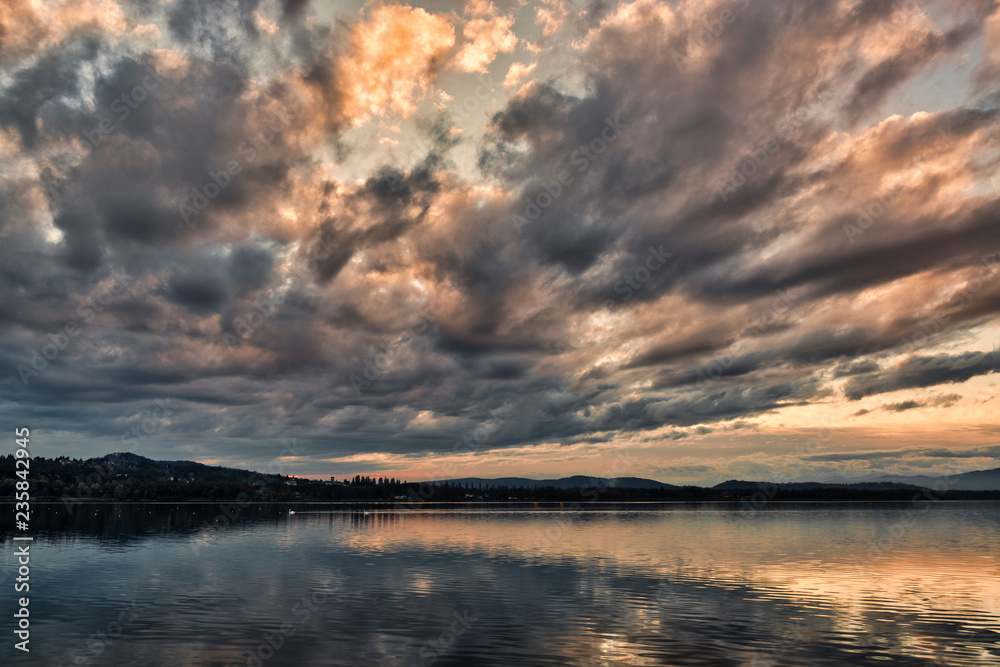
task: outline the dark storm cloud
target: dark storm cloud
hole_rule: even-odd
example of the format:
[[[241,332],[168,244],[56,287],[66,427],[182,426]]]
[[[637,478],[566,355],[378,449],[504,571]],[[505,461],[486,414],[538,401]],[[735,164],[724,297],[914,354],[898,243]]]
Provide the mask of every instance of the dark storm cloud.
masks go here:
[[[215,310],[228,299],[228,286],[220,272],[209,270],[197,270],[193,272],[182,270],[171,277],[169,281],[166,294],[168,299],[174,303],[191,310],[209,312]]]
[[[691,395],[683,395],[667,400],[649,399],[624,403],[609,408],[604,417],[596,421],[597,428],[612,430],[628,430],[647,429],[665,425],[689,425],[731,419],[741,416],[757,415],[783,406],[802,404],[817,393],[818,387],[814,381],[800,381],[758,386],[738,386],[719,390],[710,388]]]
[[[281,0],[282,8],[282,19],[288,22],[295,22],[300,20],[306,11],[310,4],[309,0]]]
[[[992,373],[1000,370],[1000,357],[995,353],[969,352],[956,355],[916,356],[909,359],[900,366],[880,372],[855,376],[848,381],[844,389],[845,396],[851,400],[858,400],[867,396],[903,389],[925,387],[948,383],[960,383],[976,376]]]
[[[143,252],[132,243],[147,247],[146,252],[175,243],[180,239],[211,231],[222,216],[244,208],[256,198],[255,187],[266,181],[270,187],[279,187],[286,170],[280,151],[272,146],[256,151],[245,141],[265,124],[259,117],[259,108],[239,97],[245,92],[245,83],[236,71],[224,64],[193,63],[186,74],[177,77],[168,72],[151,73],[156,66],[123,59],[109,78],[99,81],[98,93],[101,104],[91,118],[64,129],[80,133],[87,141],[88,152],[66,178],[53,181],[49,187],[51,206],[58,211],[54,224],[65,234],[65,262],[79,270],[94,271],[106,257],[104,249],[110,247],[113,256]],[[238,157],[244,161],[240,175],[232,177],[207,209],[196,213],[190,225],[176,202],[194,202],[195,190],[213,182],[210,174],[223,171],[227,161]],[[102,120],[112,124],[111,132],[100,131]],[[245,157],[252,149],[254,162]],[[267,103],[266,99],[256,102],[260,107]],[[280,133],[273,142],[281,144]],[[134,91],[143,93],[139,100]]]
[[[60,98],[64,95],[72,96],[78,93],[80,82],[80,63],[95,59],[99,52],[99,44],[92,40],[73,45],[65,51],[50,54],[44,57],[36,64],[17,73],[12,84],[7,89],[0,103],[0,124],[16,129],[26,147],[33,147],[38,141],[37,118],[44,113],[73,113]]]
[[[774,267],[767,274],[763,271],[742,281],[729,283],[713,289],[716,293],[742,293],[748,296],[804,284],[813,286],[815,297],[854,291],[921,272],[932,266],[942,253],[967,266],[977,266],[982,258],[981,249],[995,247],[1000,241],[1000,230],[993,222],[1000,213],[1000,202],[988,200],[975,209],[962,212],[955,226],[947,229],[931,229],[908,238],[897,237],[882,243],[873,238],[868,247],[859,251],[809,253],[797,260],[798,266]],[[832,238],[843,239],[843,226],[847,220],[834,220],[830,230]],[[918,226],[927,228],[930,221],[917,219]]]
[[[258,35],[256,26],[253,19],[253,14],[260,4],[260,0],[220,0],[215,2],[204,0],[179,0],[169,13],[168,24],[173,35],[181,41],[206,47],[216,59],[245,58],[245,51],[252,46]]]
[[[267,286],[271,281],[274,258],[273,254],[266,249],[252,245],[242,245],[233,249],[228,260],[228,269],[229,277],[233,284],[243,292],[253,292]]]
[[[719,360],[709,359],[706,365],[712,366],[712,378],[741,376],[761,368],[790,364],[807,367],[849,355],[854,356],[867,353],[896,344],[897,340],[883,340],[872,330],[860,327],[852,328],[841,327],[810,332],[799,338],[785,336],[782,346]],[[633,366],[659,365],[672,358],[686,356],[692,353],[725,347],[718,342],[712,343],[706,340],[700,345],[692,345],[684,349],[669,348],[653,350],[634,361]],[[699,375],[695,373],[675,377],[667,381],[682,384],[697,381]],[[755,327],[754,333],[781,332],[785,328],[762,324]]]
[[[878,364],[873,361],[866,360],[851,363],[847,363],[837,366],[834,370],[834,377],[843,377],[865,373],[870,373],[879,369]]]

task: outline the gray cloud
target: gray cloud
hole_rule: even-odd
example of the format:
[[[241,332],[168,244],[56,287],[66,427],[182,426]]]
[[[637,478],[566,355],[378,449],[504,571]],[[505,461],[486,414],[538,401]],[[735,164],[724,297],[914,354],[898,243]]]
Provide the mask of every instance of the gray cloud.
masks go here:
[[[995,372],[1000,369],[1000,357],[994,353],[968,352],[956,355],[916,356],[909,359],[902,366],[880,373],[865,374],[852,377],[845,386],[845,395],[851,400],[858,400],[866,396],[904,389],[931,386],[948,383],[960,383],[976,376]]]
[[[882,409],[891,412],[901,412],[926,406],[926,404],[911,400],[896,403],[883,404]]]
[[[961,458],[1000,458],[1000,446],[990,446],[968,449],[955,450],[949,449],[906,449],[886,451],[851,452],[805,456],[802,460],[813,461],[830,461],[835,462],[858,461],[874,461],[886,459],[936,458],[940,459]]]
[[[966,198],[953,194],[993,173],[1000,123],[994,100],[949,98],[936,113],[895,116],[894,95],[981,37],[987,6],[970,3],[957,20],[932,28],[907,26],[898,43],[885,44],[882,30],[900,3],[863,1],[841,16],[839,3],[754,3],[708,48],[696,48],[703,9],[685,4],[669,26],[643,4],[641,20],[600,23],[618,10],[605,2],[567,18],[568,30],[587,37],[578,50],[551,56],[566,72],[543,76],[491,107],[481,133],[454,133],[463,116],[456,106],[416,112],[423,154],[414,161],[386,161],[368,130],[398,122],[390,113],[350,132],[358,102],[342,68],[354,15],[325,26],[307,2],[289,0],[274,9],[275,33],[255,16],[271,9],[255,0],[219,4],[186,0],[167,7],[126,5],[126,16],[159,25],[163,37],[154,46],[92,26],[44,43],[36,57],[5,60],[0,91],[0,137],[19,165],[0,177],[0,273],[1,410],[83,440],[94,454],[113,449],[119,421],[147,402],[169,395],[178,403],[177,417],[149,444],[169,458],[268,459],[276,437],[294,433],[314,460],[379,452],[405,457],[448,451],[497,408],[517,414],[489,437],[485,451],[542,443],[598,442],[661,428],[669,439],[725,428],[783,408],[833,400],[829,381],[843,379],[849,401],[896,390],[957,383],[998,370],[996,355],[980,351],[914,357],[895,367],[888,362],[929,317],[940,318],[939,341],[959,341],[971,327],[996,320],[1000,296],[982,257],[1000,247],[1000,200],[985,186]],[[882,181],[902,183],[884,214],[853,244],[843,232],[882,191]],[[25,385],[18,370],[72,321],[81,331]],[[129,293],[82,312],[105,288],[113,268],[134,276]],[[118,102],[152,73],[158,81],[134,107]],[[181,210],[215,181],[219,192],[186,219]],[[747,164],[753,171],[729,197],[719,191]],[[671,254],[656,270],[644,269],[652,247]],[[872,297],[905,282],[913,297]],[[532,204],[539,213],[520,229],[514,220]],[[475,158],[475,171],[459,170],[462,152]],[[931,313],[927,300],[959,291]],[[919,405],[905,400],[885,408],[898,413]],[[932,400],[936,408],[959,401],[958,394]],[[911,175],[915,158],[935,166]],[[239,172],[216,178],[235,161]],[[431,79],[448,66],[434,61]],[[368,382],[357,392],[351,375]]]

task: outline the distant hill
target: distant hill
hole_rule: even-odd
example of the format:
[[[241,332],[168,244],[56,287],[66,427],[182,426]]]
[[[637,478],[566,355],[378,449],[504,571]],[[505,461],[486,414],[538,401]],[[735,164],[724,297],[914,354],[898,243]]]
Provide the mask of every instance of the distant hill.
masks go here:
[[[976,471],[940,477],[920,476],[896,476],[886,475],[859,482],[841,480],[820,482],[810,481],[775,484],[780,488],[790,490],[819,489],[831,489],[836,488],[866,490],[883,490],[935,488],[936,483],[939,488],[942,483],[947,487],[941,490],[972,491],[989,491],[1000,490],[1000,468],[987,470]],[[729,480],[711,488],[725,491],[754,489],[772,482],[764,482],[737,480]]]
[[[323,500],[336,496],[329,485],[317,483],[311,488],[303,481],[276,474],[262,474],[251,471],[203,464],[191,461],[158,461],[131,453],[115,453],[104,456],[82,460],[63,456],[51,459],[39,456],[32,458],[30,470],[32,499],[60,499],[70,504],[92,500],[144,501],[165,500],[208,500],[249,498],[259,500],[294,500],[308,490],[317,499]],[[0,456],[0,498],[13,497],[17,480],[13,455]]]
[[[827,482],[812,482],[776,483],[760,481],[729,480],[711,487],[713,489],[726,491],[735,490],[749,490],[771,485],[787,490],[832,489],[881,490],[918,490],[924,487],[915,485],[887,482],[871,482],[849,483]]]
[[[868,481],[873,482],[894,482],[913,485],[925,488],[931,487],[936,483],[945,482],[949,489],[960,490],[1000,490],[1000,468],[976,471],[941,477],[915,476],[906,477],[902,476],[883,476]]]
[[[931,488],[943,482],[949,490],[964,491],[987,491],[1000,490],[1000,468],[940,477],[885,475],[860,481],[842,478],[819,481],[805,481],[776,484],[780,488],[792,491],[815,489],[896,490]],[[99,458],[87,460],[86,464],[140,477],[173,477],[184,479],[212,481],[245,482],[261,477],[271,480],[280,479],[273,475],[260,475],[247,470],[207,465],[191,461],[158,461],[130,453],[114,453]],[[472,477],[428,482],[439,485],[445,482],[462,486],[469,485],[475,488],[488,486],[533,489],[550,487],[563,490],[569,489],[602,487],[626,489],[679,489],[683,486],[637,477],[600,478],[578,475],[563,478],[538,480],[520,477],[486,478]],[[756,489],[762,484],[771,484],[766,481],[729,480],[710,488],[721,491]]]
[[[394,478],[355,475],[351,480],[313,480],[203,464],[191,461],[158,461],[131,453],[116,453],[84,460],[62,456],[52,459],[36,456],[31,462],[33,499],[61,500],[71,507],[78,503],[97,500],[132,501],[206,501],[233,500],[243,503],[258,501],[324,501],[421,503],[440,502],[577,501],[591,489],[603,500],[624,501],[643,501],[677,496],[688,498],[708,493],[710,497],[722,497],[716,492],[675,486],[638,478],[598,479],[581,476],[556,480],[531,480],[520,478],[501,480],[465,479],[428,487]],[[13,500],[18,480],[14,454],[0,455],[0,500]]]
[[[572,489],[594,487],[651,489],[676,489],[681,487],[649,479],[633,477],[599,478],[578,475],[564,478],[538,480],[516,477],[510,477],[490,479],[474,477],[444,480],[428,483],[435,484],[451,483],[464,486],[469,485],[475,488],[493,486],[505,486],[515,488],[521,487],[530,489],[551,487],[559,489]]]
[[[247,470],[218,466],[212,466],[188,460],[159,461],[128,452],[108,454],[102,457],[88,459],[82,463],[93,468],[103,469],[110,472],[135,476],[140,478],[169,477],[208,481],[249,482],[256,478],[277,479],[276,475],[262,475]]]
[[[762,490],[772,500],[910,500],[919,489],[932,488],[937,498],[958,499],[1000,499],[1000,468],[935,478],[926,476],[883,476],[867,480],[835,479],[776,484],[760,481],[729,480],[710,488],[687,485],[681,486],[638,477],[597,478],[580,475],[555,479],[535,479],[512,477],[492,479],[469,477],[421,484],[399,479],[356,475],[352,480],[313,480],[204,464],[192,461],[158,461],[131,453],[117,453],[97,458],[85,459],[34,457],[31,463],[32,497],[36,499],[59,499],[69,502],[104,499],[122,501],[246,499],[264,501],[440,502],[575,501],[592,495],[604,501],[696,500],[737,501],[755,497]],[[18,480],[13,453],[0,456],[0,499],[13,500]]]

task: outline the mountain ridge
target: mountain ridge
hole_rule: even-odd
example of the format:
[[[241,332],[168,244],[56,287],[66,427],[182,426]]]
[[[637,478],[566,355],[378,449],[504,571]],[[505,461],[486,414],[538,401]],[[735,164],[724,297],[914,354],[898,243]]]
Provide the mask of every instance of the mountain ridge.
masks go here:
[[[804,481],[779,483],[766,481],[727,480],[710,488],[721,490],[735,490],[755,488],[762,486],[773,485],[779,488],[797,490],[819,488],[850,488],[862,490],[911,489],[939,488],[943,484],[946,490],[973,491],[989,491],[1000,490],[1000,468],[995,468],[935,477],[927,476],[884,475],[860,481],[835,478],[825,481]]]
[[[601,478],[581,475],[560,478],[536,480],[521,477],[485,478],[471,477],[442,480],[423,483],[438,485],[446,483],[464,485],[468,484],[472,485],[483,484],[499,486],[534,488],[554,487],[560,489],[567,489],[593,487],[641,488],[656,489],[660,488],[677,489],[681,486],[650,479],[634,477]]]
[[[781,482],[732,479],[713,485],[675,484],[647,478],[629,476],[610,478],[577,475],[539,480],[521,477],[507,477],[491,478],[469,477],[419,482],[433,485],[450,484],[457,485],[522,487],[532,489],[550,487],[562,490],[580,488],[664,489],[675,490],[689,486],[724,491],[753,489],[769,486],[791,490],[826,489],[886,490],[936,488],[945,485],[946,489],[960,491],[989,491],[1000,490],[1000,468],[995,468],[935,477],[929,476],[883,475],[862,480],[841,478],[833,478],[822,481],[804,480],[793,482]],[[104,456],[85,459],[80,462],[94,467],[103,464],[110,470],[181,475],[218,480],[241,481],[249,476],[257,476],[269,479],[294,476],[262,473],[240,468],[213,465],[187,460],[157,460],[129,452],[115,452]]]

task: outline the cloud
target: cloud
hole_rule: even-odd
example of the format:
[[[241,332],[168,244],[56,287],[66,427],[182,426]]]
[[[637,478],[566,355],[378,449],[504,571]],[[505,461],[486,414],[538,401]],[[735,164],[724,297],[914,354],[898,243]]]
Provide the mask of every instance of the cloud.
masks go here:
[[[431,91],[433,82],[455,42],[453,27],[445,17],[429,13],[423,9],[391,4],[374,7],[368,20],[359,22],[350,29],[348,36],[349,50],[346,56],[336,62],[336,85],[343,98],[338,120],[356,125],[372,117],[393,113],[408,116],[413,114],[419,101]]]
[[[511,64],[505,77],[502,84],[504,88],[512,88],[518,86],[524,78],[530,75],[534,70],[537,64],[533,63],[526,65],[522,63],[516,62]]]
[[[972,25],[962,24],[943,33],[937,31],[925,33],[920,39],[901,44],[899,50],[870,68],[856,83],[852,94],[845,106],[846,114],[851,120],[856,121],[865,113],[874,108],[886,98],[892,90],[909,78],[925,64],[942,53],[954,50],[974,35],[975,31]]]
[[[104,33],[119,35],[125,32],[127,23],[124,13],[118,4],[110,0],[74,0],[51,6],[29,0],[11,0],[0,6],[0,61],[8,66],[26,57],[47,51],[73,37],[98,36]]]
[[[1000,369],[1000,359],[994,352],[968,352],[957,355],[917,356],[909,358],[898,367],[881,372],[852,377],[845,386],[844,392],[849,400],[858,400],[867,396],[903,389],[932,386],[948,383],[961,383],[975,376],[993,373]]]
[[[940,395],[934,398],[933,405],[936,407],[948,408],[960,401],[963,397],[959,394],[943,394],[945,395]]]
[[[900,402],[887,404],[883,404],[882,409],[891,412],[901,412],[926,406],[926,404],[911,400]]]
[[[568,13],[568,9],[565,3],[558,0],[544,0],[535,8],[536,18],[536,23],[542,27],[542,34],[546,37],[550,37],[555,34],[565,21]]]
[[[1,288],[0,293],[0,395],[19,418],[43,420],[70,445],[104,453],[108,428],[153,399],[171,395],[180,404],[174,424],[148,446],[166,458],[267,459],[276,437],[295,434],[323,473],[362,453],[406,460],[447,455],[501,407],[512,414],[481,444],[483,451],[527,459],[586,439],[616,448],[637,440],[675,447],[749,425],[762,439],[748,455],[771,448],[775,424],[829,412],[902,422],[919,403],[943,409],[959,402],[980,427],[992,419],[961,382],[997,371],[988,336],[1000,310],[993,251],[1000,241],[995,176],[1000,117],[990,86],[994,10],[969,2],[959,10],[900,16],[899,3],[752,3],[717,35],[702,37],[718,4],[598,3],[570,13],[565,3],[537,2],[516,15],[541,20],[544,78],[524,42],[539,32],[478,0],[458,14],[388,3],[329,16],[300,2],[185,2],[125,7],[98,21],[89,9],[49,26],[35,4],[7,4],[2,20],[32,38],[6,40],[0,91],[0,143],[12,166],[0,173]],[[887,403],[887,410],[844,408],[863,397],[945,384],[956,393]],[[36,356],[70,321],[82,330],[52,359]],[[133,275],[130,292],[100,304],[114,269]],[[932,89],[931,72],[953,66],[955,85]],[[18,368],[47,364],[25,384]],[[186,218],[180,207],[205,203]]]
[[[844,364],[834,368],[834,377],[843,377],[873,372],[879,370],[879,366],[876,362],[868,360]]]
[[[463,72],[487,72],[487,65],[491,64],[498,53],[511,53],[517,44],[517,38],[511,30],[514,22],[513,17],[496,15],[495,6],[490,3],[474,2],[470,6],[473,12],[484,16],[467,20],[462,27],[462,35],[465,42],[454,57],[453,68]]]
[[[828,461],[839,462],[863,460],[870,461],[889,459],[941,458],[946,459],[959,458],[1000,458],[1000,446],[989,446],[969,449],[904,449],[888,451],[850,452],[804,456],[802,460],[813,461]]]

